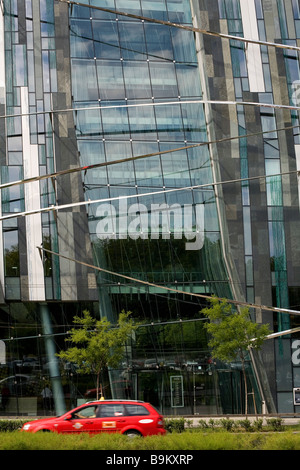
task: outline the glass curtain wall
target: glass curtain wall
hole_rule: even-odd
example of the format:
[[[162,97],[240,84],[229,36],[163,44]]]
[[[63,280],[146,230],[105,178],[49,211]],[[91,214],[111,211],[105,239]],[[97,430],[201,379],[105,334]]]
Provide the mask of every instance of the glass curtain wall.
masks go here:
[[[53,403],[49,409],[42,400],[42,390],[53,383],[51,373],[55,355],[47,353],[54,344],[57,351],[66,346],[64,342],[74,316],[87,309],[97,318],[99,313],[114,322],[122,309],[129,310],[140,325],[126,351],[120,370],[112,371],[104,379],[106,397],[148,399],[166,414],[215,414],[244,412],[240,395],[242,386],[240,365],[219,364],[212,361],[200,311],[206,304],[205,299],[191,294],[217,295],[232,298],[223,257],[218,215],[213,187],[206,125],[199,72],[193,32],[101,10],[91,6],[122,10],[135,15],[192,25],[189,1],[99,0],[88,6],[69,5],[70,57],[74,123],[81,166],[104,163],[103,167],[81,172],[85,200],[100,200],[97,204],[88,205],[88,220],[95,264],[110,271],[98,273],[99,304],[89,300],[62,302],[62,290],[71,287],[63,285],[59,259],[44,259],[44,282],[47,313],[38,301],[29,301],[24,295],[28,271],[26,254],[26,226],[24,218],[12,218],[3,224],[5,287],[6,304],[0,307],[0,320],[3,325],[0,352],[5,345],[5,360],[1,360],[0,375],[1,389],[8,388],[10,395],[9,402],[1,401],[2,411],[7,414],[57,414]],[[21,97],[28,93],[30,125],[24,129],[18,117],[6,119],[7,159],[1,164],[1,183],[22,179],[29,154],[24,146],[24,132],[29,130],[30,144],[37,157],[40,176],[55,170],[55,140],[62,136],[53,129],[50,113],[53,97],[59,101],[58,84],[62,57],[56,50],[61,39],[56,29],[53,0],[11,1],[5,0],[6,114],[21,114]],[[95,394],[95,378],[79,376],[72,364],[56,363],[67,409]],[[53,212],[41,215],[41,239],[45,247],[59,251],[57,221]],[[2,213],[11,214],[24,210],[26,200],[22,186],[2,191]],[[39,184],[40,205],[43,209],[56,202],[56,192],[50,180]],[[256,387],[250,366],[248,380]]]
[[[262,106],[257,124],[263,132],[263,145],[260,159],[262,170],[266,176],[265,209],[267,224],[267,235],[266,252],[270,262],[272,305],[285,308],[298,308],[299,300],[297,282],[293,278],[290,258],[290,222],[298,218],[298,207],[291,208],[292,204],[285,198],[285,194],[292,192],[291,186],[281,174],[285,167],[294,168],[292,148],[299,145],[298,110],[291,110],[289,125],[295,126],[289,137],[284,137],[274,129],[282,127],[283,119],[279,112]],[[299,82],[299,60],[297,51],[286,50],[276,56],[277,63],[273,68],[271,50],[265,46],[260,46],[261,61],[263,76],[263,87],[252,95],[254,101],[270,104],[281,102],[285,104],[286,96],[290,99],[290,105],[298,105],[297,98]],[[296,45],[299,37],[299,0],[290,1],[275,0],[268,6],[261,0],[255,0],[254,4],[256,17],[254,21],[257,26],[259,40],[279,42],[289,45]],[[291,360],[291,354],[298,345],[298,333],[291,336],[287,335],[275,340],[277,404],[279,412],[291,412],[295,409],[292,397],[292,388],[299,385],[298,361]],[[256,220],[255,193],[249,191],[249,186],[247,182],[243,186],[243,204],[245,235],[245,254],[247,294],[249,301],[259,295],[259,277],[255,278],[253,267],[257,262],[253,256],[255,241],[255,227],[252,227],[253,240],[251,240],[251,220]],[[247,53],[245,44],[230,40],[231,54],[236,100],[252,100],[247,67]],[[240,0],[218,0],[220,17],[226,20],[229,34],[243,36],[243,25]],[[246,179],[253,168],[253,163],[247,155],[251,150],[250,140],[240,140],[241,177]],[[276,313],[274,317],[274,331],[282,331],[299,325],[299,320],[291,315]],[[244,109],[240,105],[238,112],[240,136],[248,133],[251,126]],[[272,21],[268,22],[269,6],[272,10]],[[275,37],[273,28],[277,21],[278,27]],[[282,79],[280,86],[276,81],[279,75]],[[289,150],[284,149],[287,143]],[[257,160],[257,173],[259,163]]]
[[[218,413],[225,409],[231,412],[241,412],[244,405],[240,402],[241,372],[212,362],[199,310],[206,304],[203,299],[175,292],[181,291],[232,298],[222,253],[218,218],[213,188],[206,185],[212,180],[204,111],[201,103],[202,93],[193,32],[91,8],[74,6],[70,10],[70,29],[73,101],[77,138],[82,165],[104,162],[108,166],[86,172],[83,179],[86,199],[104,200],[89,207],[89,224],[96,263],[117,275],[100,273],[98,277],[101,314],[115,321],[117,314],[123,309],[132,311],[134,318],[146,325],[137,329],[135,343],[129,348],[122,375],[111,372],[112,394],[150,400],[165,413]],[[188,25],[192,25],[189,1],[129,1],[125,6],[118,2],[96,2],[97,6]],[[149,282],[149,286],[140,284],[138,280]],[[231,389],[231,398],[224,392]],[[127,281],[116,274],[128,276]],[[195,185],[206,186],[191,189]]]

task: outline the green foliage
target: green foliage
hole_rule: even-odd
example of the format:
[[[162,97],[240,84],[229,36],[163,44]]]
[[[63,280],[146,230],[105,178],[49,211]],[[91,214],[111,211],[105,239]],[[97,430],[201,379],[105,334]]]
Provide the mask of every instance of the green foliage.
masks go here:
[[[234,421],[228,418],[223,418],[219,420],[224,429],[229,432],[233,430],[234,426]]]
[[[21,429],[21,427],[29,420],[23,420],[25,421],[20,420],[10,419],[1,419],[0,422],[0,432],[10,432],[15,431]]]
[[[237,425],[238,425],[242,428],[247,432],[252,432],[253,430],[252,424],[250,420],[246,418],[247,419],[242,420],[238,420]]]
[[[210,418],[208,422],[208,423],[211,428],[215,428],[216,424],[216,423],[215,419],[211,418]]]
[[[183,418],[165,419],[166,423],[171,429],[165,436],[151,436],[140,439],[131,439],[122,435],[105,433],[94,435],[79,433],[75,435],[67,435],[52,433],[38,433],[34,434],[18,431],[26,420],[20,419],[0,420],[0,450],[121,450],[151,450],[155,451],[164,450],[288,450],[300,450],[299,425],[291,426],[291,430],[286,430],[289,426],[282,426],[282,418],[267,418],[267,425],[262,427],[263,419],[252,420],[250,429],[248,420],[235,420],[227,418],[200,420],[198,428],[184,430],[184,426],[190,421]],[[257,426],[260,432],[255,431]]]
[[[164,420],[165,428],[168,432],[172,433],[173,432],[182,433],[185,429],[185,419],[183,418],[175,418],[173,419],[166,419]]]
[[[77,373],[82,374],[88,374],[92,373],[97,375],[97,389],[99,389],[99,380],[101,372],[108,367],[117,368],[124,355],[124,348],[128,339],[136,328],[133,323],[133,320],[128,317],[132,314],[123,310],[119,315],[118,324],[114,326],[105,318],[98,320],[92,317],[90,313],[85,310],[82,317],[74,316],[74,324],[79,326],[71,329],[70,336],[65,340],[75,345],[70,347],[65,351],[61,351],[58,355],[61,359],[78,365]]]
[[[263,420],[264,419],[260,418],[253,421],[252,426],[254,431],[262,431],[263,427]]]
[[[51,433],[38,433],[34,434],[16,431],[0,433],[0,450],[113,450],[117,451],[142,450],[151,450],[155,451],[164,450],[176,450],[177,452],[181,450],[225,450],[300,450],[300,445],[299,434],[295,434],[289,431],[281,433],[259,433],[255,432],[249,433],[245,432],[235,433],[219,430],[216,432],[198,431],[194,433],[189,430],[181,433],[174,432],[166,434],[165,436],[151,436],[140,439],[131,439],[125,436],[118,434],[106,434],[90,435],[82,433],[75,435],[66,435]]]
[[[266,337],[270,333],[268,325],[260,325],[253,322],[251,320],[248,308],[244,308],[239,312],[233,310],[232,305],[225,300],[221,301],[215,298],[210,299],[211,307],[203,309],[201,312],[211,320],[204,325],[211,337],[209,343],[214,357],[222,361],[233,361],[237,359],[243,360],[245,351],[250,347],[254,349],[260,349]]]
[[[267,423],[271,428],[274,431],[282,431],[284,428],[282,418],[269,418],[268,420],[267,418]]]
[[[208,421],[204,420],[200,420],[198,424],[198,428],[201,429],[211,430],[213,432],[218,431],[224,429],[229,432],[233,431],[237,432],[241,431],[250,432],[259,432],[263,430],[263,419],[259,418],[251,421],[248,418],[240,420],[234,420],[229,418],[225,418],[215,419],[210,418]]]
[[[210,321],[205,324],[205,327],[210,336],[208,344],[212,351],[212,356],[220,361],[229,362],[239,360],[241,363],[244,381],[245,393],[245,413],[247,416],[248,408],[248,401],[247,380],[245,366],[246,356],[250,348],[255,349],[260,349],[266,337],[270,332],[268,325],[260,325],[250,320],[249,308],[243,308],[239,311],[234,311],[231,304],[224,300],[220,301],[216,298],[210,299],[211,304],[211,308],[206,308],[201,311]]]

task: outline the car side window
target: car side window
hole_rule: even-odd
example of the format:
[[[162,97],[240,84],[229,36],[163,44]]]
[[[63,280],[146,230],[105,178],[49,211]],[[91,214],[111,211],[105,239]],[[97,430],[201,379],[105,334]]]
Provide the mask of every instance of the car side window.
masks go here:
[[[98,407],[97,413],[96,417],[112,417],[123,416],[124,412],[123,405],[119,404],[103,404]]]
[[[125,406],[125,414],[131,416],[142,416],[149,415],[150,413],[143,405],[127,404]]]
[[[89,406],[82,408],[78,410],[73,414],[73,418],[77,419],[80,418],[82,419],[96,417],[97,415],[97,409],[98,407],[94,405],[95,406]]]

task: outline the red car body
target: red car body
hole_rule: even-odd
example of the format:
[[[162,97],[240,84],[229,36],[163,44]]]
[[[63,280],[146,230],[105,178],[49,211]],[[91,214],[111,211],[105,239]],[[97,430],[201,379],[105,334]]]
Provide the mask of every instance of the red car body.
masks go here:
[[[103,432],[145,436],[152,435],[161,435],[166,433],[162,415],[149,403],[132,400],[100,400],[86,403],[58,417],[45,418],[27,422],[22,426],[22,431],[30,432],[34,433],[40,431],[74,434],[81,433],[97,434]]]

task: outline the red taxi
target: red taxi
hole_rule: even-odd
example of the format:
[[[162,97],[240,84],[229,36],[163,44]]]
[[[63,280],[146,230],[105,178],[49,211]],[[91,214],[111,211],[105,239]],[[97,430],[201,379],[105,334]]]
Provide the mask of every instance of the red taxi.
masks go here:
[[[74,434],[83,432],[91,434],[95,434],[104,432],[125,434],[131,436],[137,435],[142,436],[162,434],[166,433],[162,415],[149,403],[132,400],[100,400],[86,403],[58,417],[40,419],[28,422],[24,424],[21,430],[34,433],[38,431],[64,433],[70,433]]]

